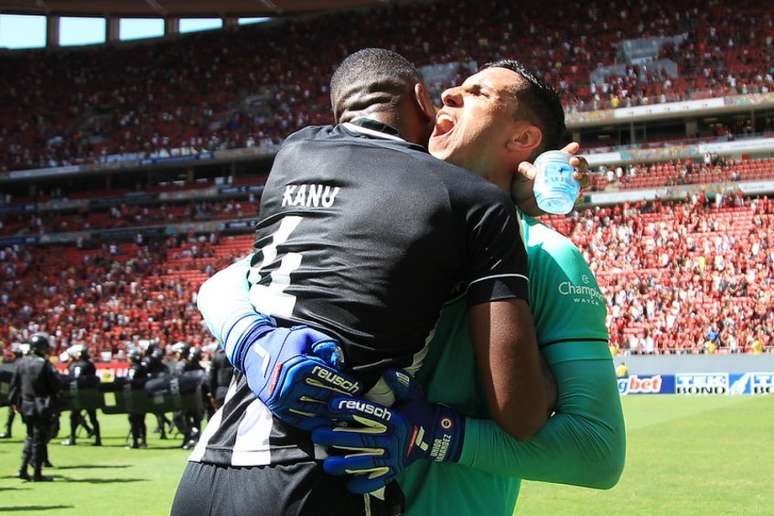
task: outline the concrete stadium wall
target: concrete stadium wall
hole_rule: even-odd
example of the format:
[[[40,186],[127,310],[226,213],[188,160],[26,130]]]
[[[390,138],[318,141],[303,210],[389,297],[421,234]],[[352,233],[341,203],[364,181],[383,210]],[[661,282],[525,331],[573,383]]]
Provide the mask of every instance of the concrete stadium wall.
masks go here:
[[[774,354],[769,353],[760,355],[658,355],[646,356],[636,355],[615,357],[616,367],[622,362],[626,363],[630,374],[667,374],[690,373],[736,373],[759,372],[774,372]]]

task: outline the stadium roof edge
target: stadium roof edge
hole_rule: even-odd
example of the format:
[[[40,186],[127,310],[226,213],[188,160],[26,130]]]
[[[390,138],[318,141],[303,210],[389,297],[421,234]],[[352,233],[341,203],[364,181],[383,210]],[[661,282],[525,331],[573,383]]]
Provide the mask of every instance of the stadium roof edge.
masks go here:
[[[191,2],[187,0],[74,0],[47,0],[43,2],[32,2],[25,0],[0,0],[0,13],[7,14],[58,16],[152,17],[173,18],[277,16],[314,13],[379,5],[390,3],[409,3],[405,0],[228,0]]]

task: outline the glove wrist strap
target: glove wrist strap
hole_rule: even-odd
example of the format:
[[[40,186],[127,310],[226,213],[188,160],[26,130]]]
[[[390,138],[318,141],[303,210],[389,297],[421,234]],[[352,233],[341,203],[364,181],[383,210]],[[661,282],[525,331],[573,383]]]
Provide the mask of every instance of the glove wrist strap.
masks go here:
[[[465,418],[451,408],[440,406],[439,412],[436,424],[436,430],[431,450],[429,450],[429,457],[436,462],[449,462],[454,463],[458,462],[461,455],[463,445],[465,425]]]

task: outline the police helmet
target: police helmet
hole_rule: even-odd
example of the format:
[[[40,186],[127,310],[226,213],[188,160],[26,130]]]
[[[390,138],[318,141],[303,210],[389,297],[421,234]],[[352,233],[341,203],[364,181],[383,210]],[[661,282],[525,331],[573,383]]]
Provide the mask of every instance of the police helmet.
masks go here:
[[[47,335],[43,333],[37,333],[32,336],[30,343],[30,348],[33,353],[43,356],[48,354],[50,350],[50,343],[49,339]]]
[[[70,356],[77,360],[83,360],[88,359],[89,355],[87,346],[81,344],[77,344],[72,346],[67,350]]]
[[[190,349],[189,359],[193,362],[197,362],[201,361],[203,355],[203,351],[201,347],[194,347]]]
[[[129,362],[133,364],[138,364],[141,362],[142,358],[142,354],[139,348],[132,348],[128,350],[128,354],[127,354]]]
[[[181,341],[177,341],[172,347],[172,352],[179,355],[179,359],[183,360],[188,358],[191,347],[186,343]]]

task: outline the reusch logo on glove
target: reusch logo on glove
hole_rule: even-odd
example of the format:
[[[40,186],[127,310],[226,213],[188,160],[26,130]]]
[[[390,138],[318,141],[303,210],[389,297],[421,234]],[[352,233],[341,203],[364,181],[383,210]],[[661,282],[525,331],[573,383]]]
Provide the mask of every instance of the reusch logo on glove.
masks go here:
[[[329,370],[316,365],[311,373],[330,384],[350,393],[355,394],[359,392],[360,387],[358,382],[353,382],[332,372]]]
[[[389,421],[392,415],[390,411],[386,408],[355,400],[341,400],[337,408],[342,409],[356,410],[364,414],[375,416],[385,421]]]

